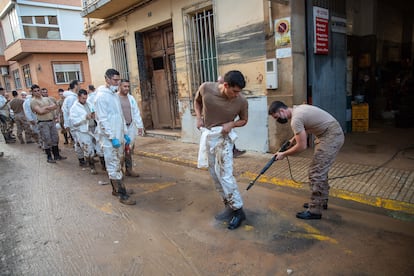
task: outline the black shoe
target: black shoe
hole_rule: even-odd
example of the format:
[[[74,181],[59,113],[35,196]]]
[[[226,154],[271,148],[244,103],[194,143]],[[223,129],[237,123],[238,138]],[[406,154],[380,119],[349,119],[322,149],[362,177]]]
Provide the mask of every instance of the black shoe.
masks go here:
[[[327,202],[324,202],[322,205],[323,209],[326,210],[328,209],[328,206]],[[304,203],[303,206],[305,208],[309,208],[309,203]]]
[[[228,221],[232,218],[233,214],[233,209],[232,209],[228,206],[226,206],[221,212],[215,215],[215,219],[221,221]]]
[[[234,211],[233,212],[233,216],[230,221],[229,224],[228,229],[232,230],[237,229],[246,218],[245,214],[242,208],[239,209]]]
[[[320,214],[311,213],[311,212],[307,210],[305,211],[299,212],[296,214],[296,218],[307,220],[314,219],[321,219],[322,215]]]

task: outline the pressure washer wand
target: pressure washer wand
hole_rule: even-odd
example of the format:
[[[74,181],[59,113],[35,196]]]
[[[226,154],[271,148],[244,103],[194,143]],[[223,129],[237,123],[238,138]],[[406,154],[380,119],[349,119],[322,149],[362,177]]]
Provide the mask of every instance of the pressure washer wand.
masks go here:
[[[246,190],[249,190],[255,183],[261,175],[265,173],[276,160],[276,156],[274,155],[263,168],[254,180],[250,182]],[[281,147],[278,152],[282,152],[286,151],[289,147],[290,146],[290,142],[288,139]]]

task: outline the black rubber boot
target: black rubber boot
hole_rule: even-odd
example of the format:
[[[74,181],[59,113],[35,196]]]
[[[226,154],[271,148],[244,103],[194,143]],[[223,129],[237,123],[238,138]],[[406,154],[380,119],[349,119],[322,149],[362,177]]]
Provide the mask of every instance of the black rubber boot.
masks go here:
[[[132,160],[132,156],[131,153],[127,154],[126,152],[125,155],[125,174],[126,176],[135,177],[139,177],[140,175],[132,170],[133,164]]]
[[[64,156],[62,156],[60,155],[58,146],[52,146],[52,151],[54,156],[54,160],[64,160],[68,158]]]
[[[64,144],[68,144],[69,143],[68,139],[68,135],[66,132],[64,133],[63,134],[65,140]]]
[[[84,158],[80,158],[78,159],[79,161],[79,166],[84,167],[87,165],[86,162]]]
[[[215,219],[221,221],[229,221],[232,217],[233,213],[233,209],[229,206],[226,199],[224,198],[223,197],[223,202],[225,207],[222,211],[215,215]]]
[[[47,162],[50,163],[56,163],[56,162],[52,157],[51,149],[45,149],[45,152],[47,156]]]
[[[106,167],[105,160],[103,156],[101,157],[100,155],[99,160],[100,158],[101,167],[103,171],[106,171]]]
[[[245,214],[242,208],[238,209],[233,211],[233,216],[229,223],[228,229],[232,230],[237,229],[246,218]]]
[[[117,184],[118,190],[118,194],[119,200],[122,204],[129,205],[135,205],[136,203],[136,201],[130,198],[123,183],[122,184],[122,180],[111,180],[113,181]]]
[[[95,163],[93,159],[93,157],[89,157],[88,159],[87,157],[87,161],[88,161],[91,172],[92,175],[96,175],[97,173],[97,172],[95,168]]]

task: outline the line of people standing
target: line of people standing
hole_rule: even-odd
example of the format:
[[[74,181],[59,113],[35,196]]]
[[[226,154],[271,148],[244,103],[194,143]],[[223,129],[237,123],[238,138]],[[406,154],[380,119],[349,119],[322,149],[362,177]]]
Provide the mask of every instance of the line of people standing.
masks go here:
[[[32,95],[22,92],[20,99],[17,92],[13,92],[14,99],[10,102],[6,99],[4,89],[0,88],[0,117],[2,121],[2,132],[8,142],[15,142],[12,132],[13,127],[9,110],[14,111],[17,128],[17,136],[21,143],[39,143],[46,154],[46,161],[50,164],[68,158],[60,154],[58,129],[61,129],[66,145],[71,139],[80,167],[89,166],[92,174],[97,174],[94,157],[98,157],[103,171],[107,172],[112,188],[112,195],[117,196],[122,204],[132,205],[137,203],[130,196],[133,192],[132,188],[127,190],[123,180],[124,176],[139,177],[139,174],[133,171],[133,163],[132,156],[136,137],[144,133],[143,123],[138,105],[134,97],[130,95],[130,85],[129,80],[120,78],[119,72],[114,69],[108,69],[105,74],[105,84],[95,89],[93,85],[89,85],[88,90],[82,89],[79,80],[71,80],[68,91],[58,90],[60,98],[57,102],[54,98],[48,96],[47,89],[41,89],[37,84],[33,84],[30,91]],[[8,112],[1,112],[3,109]]]
[[[138,177],[140,175],[132,170],[133,163],[132,158],[135,138],[139,135],[143,135],[143,123],[136,100],[130,94],[130,87],[129,80],[121,79],[118,71],[114,69],[108,69],[105,74],[105,85],[99,86],[95,92],[93,85],[88,86],[90,93],[80,87],[79,81],[75,80],[70,83],[69,90],[63,93],[64,100],[61,104],[63,125],[68,137],[72,137],[75,150],[80,166],[89,166],[92,174],[96,174],[94,156],[98,156],[102,167],[107,173],[112,187],[112,195],[117,196],[120,202],[127,205],[137,204],[130,196],[134,191],[126,188],[123,180],[124,176]]]

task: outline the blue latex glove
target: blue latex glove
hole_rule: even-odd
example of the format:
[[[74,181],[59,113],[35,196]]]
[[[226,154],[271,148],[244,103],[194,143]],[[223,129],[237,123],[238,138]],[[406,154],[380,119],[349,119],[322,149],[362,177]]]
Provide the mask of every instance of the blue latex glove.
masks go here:
[[[124,137],[126,144],[130,144],[131,142],[131,140],[129,136],[125,134]]]
[[[119,140],[115,138],[111,140],[113,148],[114,147],[115,148],[119,148],[121,145]]]

